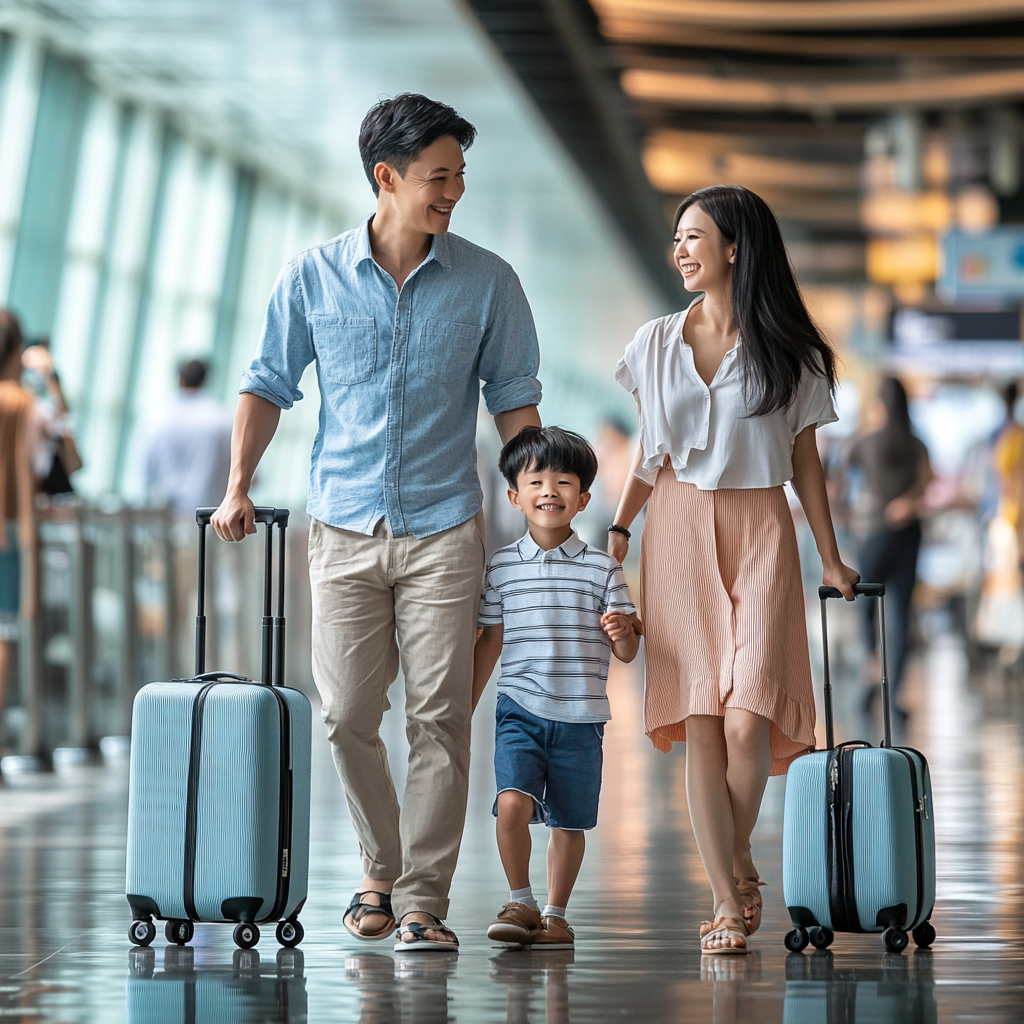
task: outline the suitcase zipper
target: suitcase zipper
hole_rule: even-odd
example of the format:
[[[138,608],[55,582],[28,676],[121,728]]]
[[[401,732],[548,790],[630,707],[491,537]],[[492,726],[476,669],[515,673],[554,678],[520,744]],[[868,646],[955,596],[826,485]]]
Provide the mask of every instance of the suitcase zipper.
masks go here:
[[[290,729],[290,716],[286,702],[275,686],[270,688],[278,703],[280,715],[281,752],[280,757],[281,771],[279,788],[280,798],[278,850],[277,890],[274,904],[270,912],[262,921],[275,921],[281,919],[288,902],[290,875],[290,845],[292,830],[292,790],[293,774],[291,768]]]
[[[203,709],[208,693],[216,683],[211,682],[201,687],[193,700],[186,805],[186,813],[184,847],[183,900],[187,916],[191,920],[200,920],[196,909],[194,892],[198,817],[198,797],[203,719]]]

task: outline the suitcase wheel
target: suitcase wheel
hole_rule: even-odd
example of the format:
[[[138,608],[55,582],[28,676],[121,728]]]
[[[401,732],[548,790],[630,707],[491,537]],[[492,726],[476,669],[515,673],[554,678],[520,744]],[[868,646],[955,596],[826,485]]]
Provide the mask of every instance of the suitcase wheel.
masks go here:
[[[918,925],[911,933],[914,940],[918,947],[923,948],[927,948],[932,945],[936,938],[936,933],[934,928],[928,920]]]
[[[253,924],[247,923],[241,923],[234,928],[233,937],[235,944],[242,949],[250,949],[256,945],[259,941],[260,935],[259,929]]]
[[[136,946],[149,946],[155,937],[156,933],[156,928],[152,921],[148,919],[142,920],[134,920],[129,927],[128,934],[129,940]]]
[[[304,930],[298,920],[284,920],[279,923],[276,930],[276,938],[279,944],[286,948],[292,948],[297,945],[302,941],[304,934]]]
[[[792,953],[798,953],[805,949],[809,941],[809,935],[807,930],[801,926],[797,926],[787,933],[784,940],[785,947]]]
[[[192,940],[194,933],[194,927],[191,921],[180,919],[171,919],[166,922],[165,927],[165,936],[168,942],[177,945],[184,945]]]
[[[829,947],[834,940],[834,934],[830,929],[819,926],[812,926],[808,931],[808,937],[810,942],[816,949],[823,950]]]
[[[888,951],[892,953],[901,953],[907,946],[909,941],[909,937],[906,931],[893,927],[887,927],[882,934],[882,941]]]

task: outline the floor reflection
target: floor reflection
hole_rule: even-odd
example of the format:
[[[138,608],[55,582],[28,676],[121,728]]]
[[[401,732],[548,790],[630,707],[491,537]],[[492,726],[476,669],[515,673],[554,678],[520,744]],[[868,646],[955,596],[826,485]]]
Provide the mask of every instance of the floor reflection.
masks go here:
[[[207,965],[196,968],[194,947],[167,946],[161,951],[137,947],[129,951],[129,975],[126,985],[126,1007],[128,1024],[226,1024],[230,1021],[290,1022],[307,1020],[307,997],[304,973],[304,954],[299,950],[279,950],[275,961],[263,962],[257,950],[235,950],[230,966]],[[162,970],[156,970],[156,964],[162,953]]]
[[[641,735],[641,680],[636,668],[617,666],[609,681],[614,717],[606,732],[606,772],[600,824],[593,834],[569,914],[577,933],[577,950],[536,953],[491,948],[483,931],[507,893],[493,840],[492,708],[481,708],[473,741],[469,816],[448,919],[461,939],[461,954],[393,954],[390,943],[356,943],[339,924],[360,873],[356,845],[324,740],[318,738],[314,777],[310,899],[302,915],[306,938],[298,951],[279,951],[269,929],[256,951],[236,951],[227,926],[199,925],[191,946],[165,948],[161,932],[152,950],[128,950],[123,892],[126,775],[122,768],[78,768],[58,775],[8,780],[0,790],[0,1018],[32,1024],[179,1024],[354,1022],[361,1024],[566,1024],[643,1023],[806,1024],[956,1021],[1018,1022],[1024,997],[1024,684],[971,666],[959,638],[936,628],[908,677],[906,742],[926,752],[932,766],[937,834],[938,884],[933,951],[886,955],[876,935],[838,935],[829,951],[787,955],[781,940],[789,925],[781,890],[781,832],[784,779],[771,780],[754,838],[754,855],[767,883],[763,924],[746,958],[701,958],[695,935],[711,899],[687,819],[683,751],[659,755]],[[879,721],[862,719],[856,619],[839,607],[829,621],[834,653],[839,736],[878,739]],[[400,689],[384,724],[399,786],[406,754]],[[544,843],[537,833],[533,875],[544,878]]]

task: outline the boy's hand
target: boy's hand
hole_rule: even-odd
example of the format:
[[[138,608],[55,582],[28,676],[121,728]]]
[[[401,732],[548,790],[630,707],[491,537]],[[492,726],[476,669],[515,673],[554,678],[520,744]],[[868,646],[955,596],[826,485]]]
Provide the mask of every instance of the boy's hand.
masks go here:
[[[600,622],[602,629],[613,643],[630,635],[634,632],[631,618],[623,613],[619,612],[607,612],[601,617]]]

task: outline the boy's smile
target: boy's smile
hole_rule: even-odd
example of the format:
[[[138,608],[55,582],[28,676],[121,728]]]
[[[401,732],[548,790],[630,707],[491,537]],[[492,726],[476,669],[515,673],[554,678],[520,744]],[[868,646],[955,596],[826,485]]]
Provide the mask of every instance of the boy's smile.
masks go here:
[[[526,515],[533,539],[543,550],[550,550],[564,542],[572,533],[572,518],[587,506],[590,498],[589,492],[581,492],[580,478],[574,473],[549,468],[541,470],[530,468],[519,473],[516,489],[509,488],[508,494],[511,504]]]

